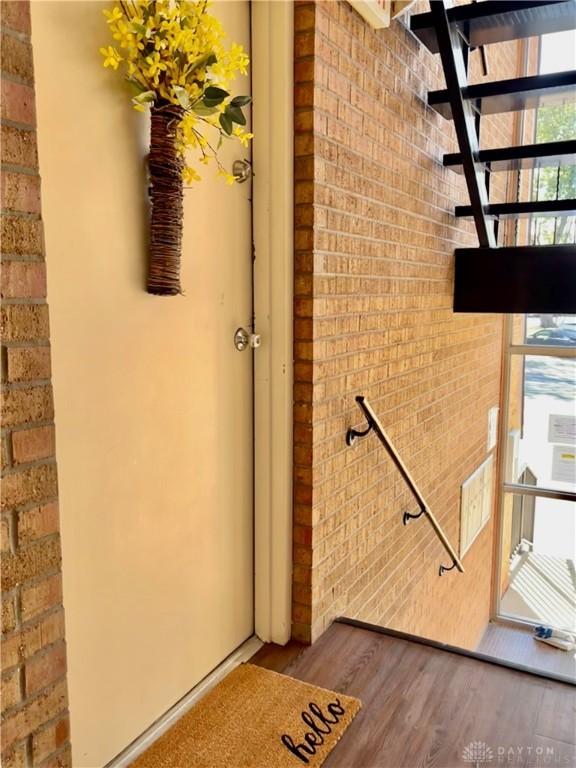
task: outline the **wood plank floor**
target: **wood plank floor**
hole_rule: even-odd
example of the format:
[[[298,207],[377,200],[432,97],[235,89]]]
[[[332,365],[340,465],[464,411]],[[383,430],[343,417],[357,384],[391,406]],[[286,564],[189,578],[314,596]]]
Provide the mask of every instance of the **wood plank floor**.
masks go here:
[[[483,653],[512,662],[529,666],[537,669],[570,677],[576,684],[576,651],[566,652],[534,640],[531,631],[501,624],[491,623],[487,628],[476,650]]]
[[[460,768],[476,764],[464,758],[463,750],[473,742],[482,742],[492,750],[493,759],[485,764],[541,768],[546,765],[573,768],[576,764],[576,688],[435,649],[344,624],[334,624],[313,646],[306,647],[293,643],[284,649],[266,645],[251,661],[314,684],[358,697],[362,702],[362,710],[324,764],[325,768]]]

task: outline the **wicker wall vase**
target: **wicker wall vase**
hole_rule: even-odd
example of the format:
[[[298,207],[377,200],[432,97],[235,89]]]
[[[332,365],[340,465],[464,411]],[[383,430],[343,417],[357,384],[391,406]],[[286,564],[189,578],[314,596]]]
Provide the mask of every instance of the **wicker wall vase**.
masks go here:
[[[183,115],[183,109],[166,101],[159,100],[151,108],[151,130],[149,162],[150,195],[151,205],[150,238],[150,250],[147,281],[147,293],[168,296],[181,294],[180,270],[183,218],[183,183],[182,174],[184,166],[183,157],[176,151],[175,140],[176,132]]]

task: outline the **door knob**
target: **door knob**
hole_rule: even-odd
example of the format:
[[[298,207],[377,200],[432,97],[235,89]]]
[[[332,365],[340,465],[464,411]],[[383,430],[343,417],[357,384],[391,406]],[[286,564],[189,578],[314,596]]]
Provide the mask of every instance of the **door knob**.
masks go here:
[[[241,327],[236,330],[234,337],[234,345],[238,351],[243,351],[248,348],[256,349],[261,345],[261,335],[252,333]]]

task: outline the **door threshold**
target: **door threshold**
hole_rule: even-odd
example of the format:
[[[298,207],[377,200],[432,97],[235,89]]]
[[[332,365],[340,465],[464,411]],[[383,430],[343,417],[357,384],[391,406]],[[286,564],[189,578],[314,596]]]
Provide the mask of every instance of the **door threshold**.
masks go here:
[[[252,635],[249,639],[244,642],[211,672],[205,677],[163,715],[156,720],[153,724],[119,754],[104,766],[104,768],[126,768],[140,755],[144,752],[178,720],[235,668],[252,657],[264,644],[256,635]]]

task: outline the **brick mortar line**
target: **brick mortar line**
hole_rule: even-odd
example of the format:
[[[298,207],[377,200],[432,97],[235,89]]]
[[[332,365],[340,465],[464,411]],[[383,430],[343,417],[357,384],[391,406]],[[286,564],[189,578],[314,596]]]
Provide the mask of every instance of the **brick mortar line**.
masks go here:
[[[370,580],[361,588],[357,598],[352,602],[357,602],[359,597],[362,601],[360,607],[356,609],[355,613],[359,614],[365,611],[367,605],[375,600],[375,595],[380,595],[378,602],[382,599],[382,593],[386,594],[386,588],[398,581],[399,571],[406,570],[410,567],[409,550],[402,557],[390,575],[390,582],[388,576],[382,577],[390,563],[385,562],[378,569]],[[437,573],[435,557],[428,554],[429,546],[421,542],[422,546],[412,550],[412,552],[416,551],[419,557],[413,558],[422,564],[419,574],[423,573],[434,564],[434,569]],[[378,555],[376,547],[368,553],[368,557],[375,553],[377,556],[373,562],[377,563],[382,560],[382,555]],[[335,590],[341,585],[342,579],[338,579],[333,586]],[[361,580],[363,574],[359,574],[354,580],[354,584]],[[366,599],[366,594],[372,589],[372,594]],[[414,579],[413,590],[417,585],[417,579]],[[406,550],[407,544],[399,551]],[[372,563],[368,568],[373,568]]]
[[[370,466],[370,471],[376,475],[377,479],[369,485],[364,484],[364,488],[344,501],[345,506],[355,506],[355,502],[362,496],[369,493],[386,480],[389,476],[393,476],[392,468],[386,461],[382,460]],[[465,468],[463,467],[454,473],[453,481],[457,484],[458,488],[468,475],[470,471],[468,464],[475,466],[478,459],[482,459],[486,454],[482,453],[479,457],[467,462]],[[432,483],[435,473],[431,468],[420,477],[420,481],[423,486],[427,486]],[[355,514],[362,516],[375,503],[376,499],[371,499],[364,504],[357,507]],[[322,502],[328,505],[333,497],[338,496],[348,485],[344,485],[338,488]],[[393,502],[397,503],[405,495],[409,493],[407,489],[403,488],[400,492],[393,495]],[[339,510],[323,515],[322,522],[327,523]],[[435,503],[447,496],[444,490],[438,492],[440,496]],[[480,453],[483,441],[476,446],[476,453]],[[376,456],[375,448],[367,456]],[[364,455],[364,459],[369,458]]]
[[[386,316],[395,317],[399,310],[390,308],[385,310],[362,311],[362,316],[370,318]],[[386,332],[389,330],[395,330],[395,328],[377,328],[375,329],[370,329],[354,331],[351,336],[359,337],[367,335],[371,333]],[[321,343],[322,341],[337,340],[341,340],[342,334],[336,333],[335,334],[322,336],[315,336],[313,343]],[[429,308],[418,310],[421,312],[452,311],[451,305],[444,308]],[[348,318],[338,315],[336,316],[314,317],[315,322],[322,322],[333,317],[340,320]],[[490,323],[486,321],[479,326],[483,328]],[[452,322],[449,320],[444,320],[443,323]],[[384,296],[390,296],[390,294],[381,294]],[[315,296],[320,300],[322,298]],[[310,340],[304,339],[305,342]],[[350,295],[355,297],[355,294]],[[411,312],[416,310],[410,310]]]
[[[34,380],[19,380],[12,382],[3,382],[3,388],[7,394],[13,391],[24,391],[27,389],[29,384],[31,388],[38,388],[45,387],[51,389],[48,385],[51,380],[45,379],[38,379]],[[13,425],[16,427],[25,423],[29,423],[32,425],[38,422],[29,421],[31,422],[20,421]],[[53,408],[53,396],[51,391],[50,400]],[[12,426],[7,428],[12,429]]]
[[[38,385],[42,386],[50,383],[50,379],[19,379],[14,382],[14,384],[20,384],[27,383],[31,384],[35,386]],[[42,348],[42,344],[24,344],[23,346],[21,345],[10,347],[10,349],[35,349]],[[9,388],[10,386],[10,382],[7,382]]]
[[[426,578],[425,573],[430,567],[432,561],[436,559],[436,555],[428,552],[431,548],[432,540],[429,540],[422,548],[422,554],[429,553],[427,558],[422,557],[414,559],[416,574],[406,586],[401,591],[400,596],[404,598],[394,610],[391,618],[397,614],[405,605],[410,598],[412,590],[409,589],[410,585],[419,582],[422,578]],[[378,587],[376,593],[366,601],[362,605],[359,611],[363,610],[369,602],[375,598],[376,594],[381,593],[388,579],[385,579]],[[378,579],[385,568],[381,568],[376,574],[374,580]],[[488,525],[484,526],[488,530]]]
[[[26,502],[26,503],[16,507],[12,507],[2,511],[4,512],[21,513],[29,511],[48,504],[58,502],[58,496],[49,496],[44,499],[40,501]],[[52,460],[49,464],[56,464],[56,460]]]
[[[25,666],[31,662],[37,660],[46,656],[53,651],[55,647],[61,646],[64,650],[66,647],[66,643],[64,637],[62,637],[49,644],[42,647],[38,651],[21,662],[22,665]]]
[[[320,441],[319,442],[315,441],[312,443],[313,447],[318,449],[326,445],[335,438],[335,434],[332,434]],[[386,378],[386,383],[394,383],[394,379],[401,379],[402,375],[406,376],[406,371],[401,374],[394,374]],[[341,397],[332,397],[322,402],[322,405],[329,403],[333,404],[340,401]],[[398,406],[394,406],[391,410],[397,412],[398,410],[402,410],[405,404],[399,404]],[[317,423],[324,425],[335,417],[328,417]],[[467,386],[460,384],[457,392],[460,396],[462,392]],[[465,398],[466,404],[472,396],[466,394]],[[426,405],[419,409],[418,413],[428,407]],[[405,449],[413,443],[410,443],[402,447]],[[407,405],[413,404],[413,400],[410,400]],[[402,436],[403,432],[399,434]],[[386,411],[388,414],[390,411]],[[424,422],[420,422],[422,425]]]
[[[32,738],[31,734],[28,734],[25,739],[26,759],[27,766],[33,766],[34,761],[33,758],[33,745]]]
[[[50,607],[45,613],[36,616],[22,623],[19,628],[15,628],[12,632],[3,634],[2,637],[2,642],[6,642],[33,629],[52,615],[60,611],[63,611],[63,604],[60,603]],[[6,594],[12,597],[11,593],[15,593],[19,587],[16,587]]]
[[[52,348],[48,338],[44,339],[33,339],[22,341],[2,341],[2,347],[7,349],[48,348]],[[49,381],[49,379],[34,379],[31,381]]]
[[[439,217],[435,218],[391,202],[384,202],[382,198],[377,198],[370,194],[362,194],[355,192],[352,185],[346,187],[336,186],[332,182],[314,182],[319,191],[327,190],[340,192],[350,196],[378,204],[382,217],[385,217],[390,209],[414,220],[434,223],[436,228],[445,228],[449,232],[456,232],[462,237],[463,235],[471,238],[476,234],[465,226],[470,224],[470,216],[456,216],[453,211],[460,201],[450,202],[448,207],[420,198],[412,196],[407,192],[399,191],[401,195],[431,210],[429,214],[440,213]],[[320,201],[315,201],[314,205],[321,209],[328,211],[336,215],[362,221],[373,222],[377,224],[410,231],[414,230],[383,218],[376,218],[372,215],[361,213],[350,213],[346,209],[332,206]],[[444,236],[437,234],[430,228],[422,231],[416,230],[418,234],[450,242],[450,234]],[[346,234],[350,237],[362,237],[378,241],[381,239],[351,232]],[[406,247],[418,250],[429,250],[424,247],[411,244]],[[382,188],[390,190],[392,186],[388,185]],[[359,180],[366,178],[358,175]],[[454,223],[461,222],[460,226]]]
[[[376,124],[381,124],[382,121],[372,117],[360,107],[356,106],[348,99],[323,84],[317,84],[313,89],[313,101],[314,113],[324,117],[353,132],[353,126],[326,107],[320,107],[314,95],[328,94],[348,107],[361,113],[362,117],[366,117]],[[413,106],[409,106],[408,110],[416,117],[420,117],[427,126],[435,130],[455,147],[457,142],[440,129],[443,125],[452,124],[452,120],[445,119],[423,100],[421,96],[411,92],[419,105],[423,108],[422,113]],[[413,125],[411,130],[423,140],[420,145],[410,141],[406,135],[393,128],[385,132],[396,137],[417,151],[430,158],[425,148],[431,140],[434,147],[441,149],[443,145],[439,144]],[[393,125],[404,119],[393,109],[380,101],[379,108],[392,118],[391,122]],[[382,143],[379,139],[366,134],[367,139],[375,145],[381,147]],[[364,88],[354,85],[353,90],[371,99]],[[401,100],[402,94],[397,94],[391,89],[384,88],[384,92],[393,95],[395,99]],[[337,143],[336,140],[326,135],[315,132],[320,138]],[[298,105],[298,109],[312,109],[312,105]],[[301,85],[314,85],[315,81],[307,81]],[[344,145],[346,150],[353,151],[352,146]],[[328,68],[336,75],[338,70]],[[443,119],[443,123],[437,122]]]
[[[5,428],[1,428],[3,429],[2,435],[3,434],[7,436],[15,432],[19,432],[30,431],[42,427],[46,426],[47,427],[54,426],[54,421],[44,420],[46,421],[35,422],[31,423],[25,422]]]
[[[6,118],[0,118],[0,125],[31,133],[36,133],[37,131],[36,124],[23,123]]]
[[[18,297],[8,298],[2,297],[2,304],[5,306],[48,306],[46,297]],[[35,262],[27,260],[8,260],[12,263],[33,264],[41,263],[40,264],[46,263],[43,261],[39,262]]]
[[[332,353],[328,358],[316,358],[313,362],[322,362],[343,356],[350,356],[369,351],[382,350],[387,349],[392,346],[404,346],[408,344],[417,343],[430,340],[436,340],[440,334],[443,341],[446,336],[452,336],[460,332],[448,327],[441,330],[436,334],[431,332],[425,335],[421,335],[412,339],[401,340],[397,342],[393,342],[387,341],[380,346],[371,346],[369,350],[361,348],[357,350],[347,350],[337,353]],[[368,335],[380,334],[393,332],[402,329],[400,328],[379,327],[381,328],[354,331],[347,333],[346,338],[350,340],[359,341]],[[472,338],[483,338],[482,332],[494,325],[494,321],[486,322],[484,324],[472,325],[465,330],[469,331],[474,331],[478,330],[477,336]],[[342,341],[340,333],[332,336],[321,337],[314,341],[319,344],[324,341]],[[432,325],[441,325],[448,324],[449,320],[439,323],[429,323]],[[498,338],[499,332],[497,328],[492,335]],[[391,315],[394,313],[379,313],[372,313],[376,314],[380,317],[382,314]],[[303,341],[310,343],[308,340]]]
[[[368,174],[360,170],[350,168],[346,172],[350,177],[350,183],[345,186],[335,186],[334,182],[323,180],[314,182],[315,186],[333,189],[367,200],[374,201],[380,207],[389,207],[390,204],[382,201],[381,197],[375,197],[373,193],[360,194],[354,190],[356,181],[367,182],[371,186],[375,186],[377,192],[388,192],[395,190],[409,201],[419,203],[434,210],[446,212],[467,200],[465,190],[447,180],[447,185],[453,187],[455,193],[441,191],[436,187],[430,186],[423,181],[417,185],[425,194],[415,194],[402,188],[402,181],[407,173],[416,170],[422,171],[422,166],[414,162],[407,171],[387,169],[383,163],[379,163],[382,169],[397,177],[388,182],[382,181],[379,174],[372,173]],[[323,159],[324,165],[337,170],[339,167],[338,163],[328,159]],[[407,208],[396,206],[396,210],[402,210],[421,218],[425,218]],[[452,213],[452,218],[465,221],[468,217],[455,217]],[[435,219],[435,223],[441,226],[446,224]],[[322,203],[314,203],[323,207],[327,207]],[[334,209],[344,213],[344,209]],[[363,214],[347,214],[361,216]]]
[[[450,229],[456,229],[447,222],[421,215],[409,209],[383,202],[381,197],[376,197],[369,193],[356,192],[352,184],[345,186],[338,186],[334,183],[323,180],[298,180],[309,184],[315,189],[326,189],[350,196],[363,201],[369,201],[377,204],[379,208],[392,209],[420,219],[424,219],[433,223],[437,226],[444,226]],[[422,198],[415,197],[408,192],[399,190],[401,194],[410,200],[422,203],[433,210],[445,214],[449,213],[449,209],[441,207]],[[358,218],[365,218],[365,215],[346,213],[346,209],[335,208],[315,199],[310,203],[306,203],[302,205],[311,205],[337,213]],[[395,188],[389,184],[375,179],[368,179],[369,183],[377,186],[377,191],[389,192]],[[437,197],[445,197],[452,207],[460,204],[460,200],[454,201],[436,190],[432,190]],[[354,176],[357,181],[366,181],[366,176],[353,170],[347,172]],[[467,220],[469,217],[456,217],[452,214],[450,218],[458,221]],[[327,164],[337,168],[337,164],[326,161]],[[463,194],[462,200],[466,199]]]
[[[309,362],[313,364],[321,364],[345,360],[349,362],[360,355],[368,353],[382,353],[388,350],[402,350],[411,345],[433,340],[435,336],[426,336],[419,340],[409,339],[405,341],[392,342],[388,340],[380,345],[372,345],[369,350],[362,349],[328,353],[322,357],[317,356],[311,360],[303,359],[296,356],[297,362]],[[440,346],[415,353],[410,353],[403,356],[382,360],[382,365],[412,358],[417,355],[452,350],[464,343],[472,343],[487,346],[490,339],[486,340],[481,333],[467,340],[456,340],[441,339],[444,343]],[[366,336],[377,335],[388,332],[384,329],[350,333],[350,340],[359,341]],[[352,371],[343,371],[338,374],[324,376],[320,379],[314,378],[314,384],[332,380],[349,374]],[[315,342],[319,344],[323,341],[340,340],[340,335],[318,338]],[[361,366],[356,372],[367,370],[374,366],[370,364]],[[494,341],[498,340],[498,335],[496,331],[493,335]],[[380,313],[376,312],[372,314],[378,315]]]
[[[2,253],[2,261],[18,261],[34,263],[44,263],[46,262],[44,254],[26,254],[6,253]],[[39,220],[42,221],[41,217]]]
[[[43,761],[39,764],[38,768],[42,768],[46,766],[57,757],[67,751],[71,749],[70,741],[68,739],[60,748],[52,753]]]
[[[402,542],[400,548],[395,548],[395,553],[400,555],[393,570],[388,573],[378,589],[380,591],[386,582],[393,580],[399,570],[406,567],[406,562],[415,551],[423,555],[435,541],[441,545],[431,527],[427,525],[427,529],[423,529],[418,542],[413,542],[413,537],[406,537],[406,540]],[[390,561],[387,559],[382,568],[379,569],[361,591],[362,592],[369,588],[390,565]],[[391,533],[381,541],[377,543],[371,548],[367,554],[376,553],[382,548],[383,541],[391,538]],[[362,605],[362,609],[371,600],[375,598],[373,593]],[[346,575],[345,573],[341,578],[336,581],[333,586],[336,587]],[[426,562],[425,557],[415,558],[419,561]],[[428,558],[428,563],[437,557],[435,555]],[[380,556],[376,558],[375,563],[384,555],[384,551]],[[355,582],[362,577],[361,573],[355,580]]]
[[[34,90],[34,80],[29,80],[18,75],[8,72],[4,70],[0,70],[0,75],[3,80],[26,86]]]
[[[33,468],[56,465],[56,461],[55,457],[47,457],[43,459],[39,459],[32,462],[28,462],[25,466],[21,465],[10,468],[10,471],[6,471],[1,475],[4,477],[15,475]],[[10,507],[14,511],[21,511],[20,507]],[[37,506],[42,505],[39,502]]]
[[[7,218],[19,219],[23,220],[32,221],[36,221],[41,222],[42,220],[40,213],[26,212],[14,210],[6,209],[0,209],[0,215]]]
[[[433,140],[429,135],[416,130],[416,134],[423,139],[422,146],[414,143],[406,133],[402,133],[399,129],[387,127],[386,134],[396,138],[403,144],[425,158],[433,161],[438,170],[443,170],[448,178],[452,179],[454,185],[463,179],[463,175],[443,165],[443,155],[457,150],[457,141],[424,117],[423,121],[430,127],[435,128],[450,146],[449,150],[444,149],[444,143],[440,144]],[[315,106],[300,106],[295,108],[295,112],[309,112],[326,118],[327,122],[331,121],[353,133],[355,132],[353,126],[330,111]],[[312,127],[311,129],[295,131],[295,136],[310,136],[338,147],[343,146],[340,142],[324,133],[320,132]],[[356,157],[367,161],[371,163],[384,165],[384,161],[377,160],[355,149],[353,145],[344,144],[343,149]],[[324,86],[316,88],[321,92],[327,92],[360,114],[363,119],[368,115],[365,111],[348,103],[345,99]],[[399,159],[405,164],[422,168],[409,155],[398,156],[394,153],[395,159]],[[392,110],[381,104],[380,108],[391,114],[395,118],[392,122],[395,127],[400,117]],[[370,136],[365,137],[379,148],[385,148],[380,139]],[[432,155],[425,147],[430,143],[437,149],[441,156]],[[381,124],[379,120],[373,119],[374,123]],[[323,159],[321,155],[318,159]]]
[[[390,210],[401,213],[413,219],[429,222],[437,227],[444,227],[465,235],[469,234],[460,226],[453,225],[449,222],[464,221],[469,224],[469,217],[457,217],[449,209],[440,207],[429,202],[419,201],[431,209],[430,215],[423,215],[391,203],[385,203],[371,195],[354,192],[351,188],[338,186],[325,182],[314,182],[315,187],[326,189],[346,194],[359,199],[378,202],[379,206],[387,210],[382,211],[383,216]],[[341,215],[364,219],[364,216],[357,214],[347,214],[345,210],[331,207],[324,203],[314,201],[314,204],[321,208]],[[426,236],[444,240],[446,239],[428,232],[416,232]],[[411,232],[415,231],[395,224],[387,224],[389,226],[404,229]],[[366,239],[359,235],[349,234],[348,237],[357,237],[361,239]],[[434,211],[439,214],[438,219],[431,218]],[[391,190],[390,185],[382,185],[382,189]],[[386,225],[386,221],[370,220]],[[450,221],[443,221],[442,216],[448,217]],[[406,197],[410,197],[409,193],[402,192]],[[470,238],[475,234],[470,231]],[[365,178],[359,175],[359,179]],[[377,238],[375,242],[380,242]]]
[[[34,380],[28,383],[26,382],[10,382],[2,381],[0,386],[2,392],[13,390],[24,390],[30,388],[37,388],[44,387],[48,389],[52,389],[51,384],[46,385],[44,382],[49,380]],[[38,381],[42,382],[39,384],[36,382]]]
[[[69,716],[69,708],[67,705],[66,709],[61,710],[53,717],[31,732],[30,736],[33,736],[54,725],[65,716]],[[66,678],[59,678],[58,682]]]
[[[23,739],[16,741],[3,751],[1,757],[6,758],[11,755],[17,750],[21,748],[26,749],[28,738],[26,735]],[[32,762],[28,762],[26,765],[32,766]]]
[[[31,550],[37,548],[41,545],[54,541],[60,540],[60,533],[57,531],[33,539],[23,543],[19,546],[16,549],[12,554],[17,558]],[[26,582],[19,582],[19,584],[23,584]]]
[[[417,505],[416,501],[412,504],[405,504],[397,501],[397,508],[390,515],[384,518],[376,530],[385,533],[380,539],[368,552],[375,552],[383,547],[383,546],[399,540],[389,523],[400,524],[402,512],[408,508],[416,510]],[[411,541],[417,535],[424,550],[430,541],[437,539],[432,528],[428,526],[414,532],[405,538],[399,551],[415,542]],[[329,554],[314,563],[314,568],[319,567],[330,559],[346,540],[337,540],[334,543]],[[368,530],[373,520],[373,515],[370,515],[363,523],[354,530],[350,537],[357,539],[361,537],[362,532]],[[325,542],[341,533],[349,519],[327,534],[319,539],[318,544]],[[371,536],[364,537],[366,541],[371,541]],[[344,574],[342,578],[346,578],[348,574]],[[335,568],[340,564],[336,563]]]
[[[13,673],[17,668],[25,668],[29,662],[34,661],[51,652],[56,646],[61,645],[66,649],[66,642],[64,637],[61,637],[53,642],[43,646],[40,648],[33,654],[24,658],[19,657],[18,662],[10,667],[8,667],[3,670],[3,674]],[[7,638],[3,638],[3,642],[5,642]]]
[[[4,712],[4,721],[17,715],[31,704],[42,696],[47,694],[51,689],[54,690],[61,683],[66,681],[66,673],[65,673],[38,691],[24,697],[21,702],[10,708]]]
[[[13,591],[17,591],[15,597],[21,599],[21,592],[22,588],[27,588],[35,586],[48,579],[54,576],[62,576],[62,572],[60,569],[60,565],[59,565],[47,570],[41,574],[32,577],[19,583],[14,589]],[[59,602],[45,611],[37,614],[32,618],[35,621],[42,619],[51,612],[54,607],[63,607],[63,602]],[[23,624],[27,624],[28,622],[23,622],[19,614],[19,630]]]
[[[31,37],[28,33],[13,29],[0,22],[0,32],[26,43],[31,44]]]
[[[2,162],[0,165],[0,172],[5,173],[12,173],[30,176],[40,179],[39,169],[32,166],[22,166],[17,164],[7,163]]]

